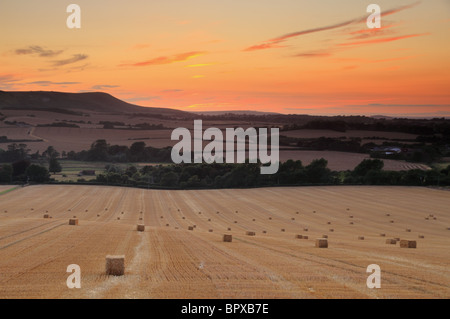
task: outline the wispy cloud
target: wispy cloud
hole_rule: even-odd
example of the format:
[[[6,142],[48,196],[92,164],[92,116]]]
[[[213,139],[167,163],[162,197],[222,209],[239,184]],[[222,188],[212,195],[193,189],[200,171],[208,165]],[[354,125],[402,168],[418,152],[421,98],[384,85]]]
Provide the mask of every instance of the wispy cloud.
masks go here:
[[[360,105],[348,105],[348,107],[409,107],[450,107],[450,104],[388,104],[370,103],[372,104]]]
[[[95,85],[91,87],[91,89],[98,90],[102,90],[112,88],[117,88],[121,86],[117,85],[105,85],[99,84],[101,85]]]
[[[84,60],[88,58],[88,55],[82,54],[76,54],[72,56],[72,58],[65,59],[52,61],[53,66],[55,67],[62,66],[78,62]]]
[[[305,52],[303,53],[299,53],[294,55],[294,57],[312,58],[319,57],[328,57],[332,55],[332,53],[330,52]]]
[[[15,54],[20,55],[36,55],[40,57],[53,57],[58,55],[64,52],[63,50],[59,50],[57,51],[45,49],[40,46],[33,45],[26,48],[19,49],[15,50]]]
[[[325,31],[341,28],[353,24],[362,23],[366,23],[367,19],[367,16],[357,18],[334,24],[326,26],[299,31],[290,33],[274,38],[268,40],[262,43],[248,47],[242,51],[253,51],[267,49],[285,47],[280,44],[290,39],[309,34]],[[402,6],[381,12],[383,16],[389,15],[414,7],[421,2],[417,2],[409,5]]]
[[[420,34],[414,34],[401,36],[375,39],[361,41],[342,43],[338,45],[340,46],[353,46],[371,44],[380,43],[391,42],[409,38],[422,36],[427,35],[429,35],[429,33],[424,33]]]
[[[169,56],[163,56],[140,62],[128,64],[122,64],[119,66],[134,66],[138,67],[140,66],[159,65],[168,64],[185,61],[196,57],[204,54],[207,52],[199,51],[192,51]]]
[[[228,108],[234,104],[231,103],[223,102],[221,103],[202,103],[194,104],[186,106],[185,107],[190,109],[201,108],[211,108],[213,109],[218,108],[222,108],[226,107]]]
[[[142,101],[148,101],[162,98],[159,96],[146,96],[144,97],[136,97],[124,99],[126,101],[130,103],[132,103]]]
[[[16,79],[14,75],[10,74],[3,74],[1,75],[0,76],[0,83],[7,83],[19,81],[20,80]]]
[[[9,90],[13,88],[15,84],[15,83],[20,81],[20,79],[17,79],[15,75],[9,74],[0,74],[0,89],[3,90]]]
[[[24,84],[33,85],[43,86],[58,85],[73,85],[82,83],[80,82],[62,82],[44,81],[36,81],[32,82],[29,82]]]

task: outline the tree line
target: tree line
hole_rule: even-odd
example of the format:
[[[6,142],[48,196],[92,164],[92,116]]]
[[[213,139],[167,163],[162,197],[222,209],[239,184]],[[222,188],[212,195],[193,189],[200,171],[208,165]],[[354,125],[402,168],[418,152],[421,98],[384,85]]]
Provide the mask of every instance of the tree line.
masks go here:
[[[105,172],[98,175],[91,183],[99,184],[144,187],[163,187],[179,189],[200,188],[229,188],[298,185],[406,185],[427,186],[431,185],[450,186],[450,165],[444,169],[397,171],[383,171],[384,164],[381,159],[364,159],[354,170],[340,171],[333,171],[328,168],[328,161],[322,158],[314,160],[306,166],[300,161],[289,160],[280,164],[278,173],[270,175],[260,175],[260,163],[224,164],[171,164],[171,147],[160,149],[146,146],[144,142],[135,142],[130,147],[126,146],[110,145],[104,140],[98,140],[91,145],[90,150],[60,154],[51,146],[41,154],[30,154],[25,144],[11,144],[6,151],[0,151],[0,161],[8,162],[0,166],[0,183],[22,183],[29,182],[42,183],[51,182],[50,172],[54,173],[61,172],[60,156],[64,154],[67,159],[84,161],[111,162],[105,168]],[[130,164],[126,169],[114,163],[132,163],[135,162],[167,163],[168,164],[148,165],[138,168]],[[43,159],[47,165],[39,164]],[[89,183],[80,178],[79,182]]]
[[[260,175],[260,163],[224,164],[178,164],[145,166],[139,169],[134,166],[123,169],[117,166],[111,165],[107,166],[106,172],[98,175],[94,183],[113,185],[122,185],[142,187],[161,187],[178,189],[205,188],[241,188],[298,185],[397,185],[420,186],[450,186],[450,165],[444,169],[435,169],[424,171],[419,169],[404,171],[383,171],[384,163],[379,159],[364,159],[354,170],[340,171],[333,171],[329,169],[327,160],[322,158],[313,161],[306,166],[300,161],[289,160],[281,164],[277,173],[272,175]]]

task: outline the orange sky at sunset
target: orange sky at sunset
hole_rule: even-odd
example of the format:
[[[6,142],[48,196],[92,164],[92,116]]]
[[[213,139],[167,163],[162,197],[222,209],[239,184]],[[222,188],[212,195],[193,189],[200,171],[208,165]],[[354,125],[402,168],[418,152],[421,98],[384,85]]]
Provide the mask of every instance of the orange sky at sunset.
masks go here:
[[[287,113],[328,115],[343,114],[417,116],[450,116],[450,0],[407,1],[387,1],[333,0],[311,1],[289,0],[194,0],[136,1],[101,0],[43,1],[2,0],[0,4],[0,90],[22,91],[35,90],[74,92],[104,91],[128,102],[144,106],[167,107],[190,111],[248,110]],[[66,8],[71,2],[81,6],[81,29],[68,29]],[[382,11],[380,29],[368,29],[366,7],[372,3],[378,4]]]

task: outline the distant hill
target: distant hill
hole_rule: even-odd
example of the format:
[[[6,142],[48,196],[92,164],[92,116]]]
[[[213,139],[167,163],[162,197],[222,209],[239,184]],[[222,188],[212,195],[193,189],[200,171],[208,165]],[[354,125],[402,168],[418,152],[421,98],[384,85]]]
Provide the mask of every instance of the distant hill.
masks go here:
[[[393,117],[382,115],[374,115],[369,117],[372,117],[370,118],[379,119],[385,119],[387,120],[391,119],[395,119]]]
[[[213,116],[230,114],[243,115],[280,115],[280,113],[272,112],[253,111],[249,110],[232,110],[228,111],[194,111],[189,113],[192,113],[202,115],[213,115]]]
[[[78,93],[68,93],[48,91],[28,91],[24,92],[18,91],[0,91],[0,109],[11,109],[38,110],[49,111],[58,109],[67,111],[78,112],[86,111],[108,113],[136,113],[149,115],[178,116],[187,117],[192,116],[190,113],[173,109],[165,108],[144,107],[128,103],[116,98],[109,94],[100,92]]]

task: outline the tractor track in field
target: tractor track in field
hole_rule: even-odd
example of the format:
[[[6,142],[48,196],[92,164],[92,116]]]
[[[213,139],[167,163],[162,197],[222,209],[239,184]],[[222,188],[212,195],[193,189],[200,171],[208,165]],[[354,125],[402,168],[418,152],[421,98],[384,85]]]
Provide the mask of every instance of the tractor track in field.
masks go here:
[[[67,223],[64,222],[46,229],[37,233],[23,238],[10,243],[0,247],[0,250],[10,247],[24,241],[41,235],[60,227],[67,224]]]
[[[359,274],[365,272],[366,268],[365,266],[361,266],[350,262],[332,258],[328,256],[324,257],[316,254],[309,253],[302,251],[300,254],[323,260],[321,261],[317,260],[293,254],[293,253],[282,251],[281,250],[265,246],[239,238],[235,239],[250,245],[256,246],[263,249],[268,250],[280,255],[286,255],[298,259],[305,260],[332,268],[340,269],[346,271],[351,271]],[[450,286],[444,284],[422,279],[419,279],[399,273],[383,270],[383,272],[394,276],[404,278],[412,281],[418,283],[425,282],[432,285],[444,288],[450,288]],[[342,266],[338,266],[331,264],[326,261],[332,261],[336,263],[342,264],[356,268],[360,270],[353,270]],[[423,290],[418,290],[421,292]],[[414,286],[411,287],[414,288]]]

